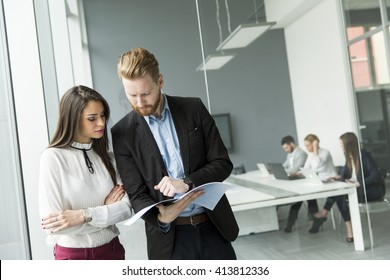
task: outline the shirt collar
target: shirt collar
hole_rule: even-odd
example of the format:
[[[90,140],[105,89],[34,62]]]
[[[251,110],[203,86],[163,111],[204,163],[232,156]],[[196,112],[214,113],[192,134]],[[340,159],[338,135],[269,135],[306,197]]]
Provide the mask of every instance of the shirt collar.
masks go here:
[[[73,147],[79,149],[84,149],[88,150],[92,148],[93,141],[92,143],[92,141],[89,143],[80,143],[75,141],[70,145]]]
[[[299,147],[294,147],[296,148],[292,151],[291,155],[293,155],[297,152],[298,148]]]
[[[170,110],[165,94],[162,93],[162,98],[164,98],[164,107],[161,114],[161,119],[156,118],[154,115],[146,116],[144,116],[144,118],[148,124],[151,124],[152,121],[161,120],[159,121],[164,121],[166,117],[167,111],[171,111]]]

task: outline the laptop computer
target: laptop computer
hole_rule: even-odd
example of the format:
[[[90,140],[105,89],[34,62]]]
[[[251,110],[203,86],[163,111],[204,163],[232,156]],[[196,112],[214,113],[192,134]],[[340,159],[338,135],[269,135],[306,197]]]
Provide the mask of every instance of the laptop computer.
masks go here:
[[[268,163],[267,165],[276,179],[283,180],[289,180],[304,179],[305,177],[304,175],[290,176],[287,174],[282,164],[280,163]]]
[[[309,180],[315,184],[322,184],[323,182],[319,177],[315,170],[314,170],[310,168],[301,168],[301,171],[303,175]]]
[[[264,177],[269,177],[270,175],[270,174],[265,164],[263,163],[257,163],[258,170],[260,171],[260,176],[266,178]]]

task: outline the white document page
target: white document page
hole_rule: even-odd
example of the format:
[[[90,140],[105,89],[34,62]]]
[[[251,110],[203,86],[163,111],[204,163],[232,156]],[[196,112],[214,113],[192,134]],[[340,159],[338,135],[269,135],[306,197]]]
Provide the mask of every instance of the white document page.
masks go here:
[[[177,198],[168,199],[163,201],[158,202],[154,204],[144,208],[138,212],[125,222],[124,221],[124,225],[130,225],[143,216],[149,210],[157,205],[168,202],[176,202],[184,197],[190,193],[195,191],[204,190],[205,193],[194,201],[193,203],[199,205],[208,209],[213,210],[216,205],[219,201],[225,192],[229,189],[234,188],[233,186],[225,183],[217,182],[210,182],[212,183],[207,183],[203,185],[199,186],[184,194],[183,194]]]

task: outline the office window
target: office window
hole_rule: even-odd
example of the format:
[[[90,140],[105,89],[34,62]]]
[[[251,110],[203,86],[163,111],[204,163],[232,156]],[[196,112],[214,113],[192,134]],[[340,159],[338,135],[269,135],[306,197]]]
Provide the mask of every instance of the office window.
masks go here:
[[[372,82],[370,74],[370,67],[368,55],[367,44],[367,40],[360,40],[354,44],[349,47],[350,57],[354,87],[357,88],[369,87]],[[352,27],[347,29],[347,35],[349,40],[353,39],[364,34],[364,28],[360,26],[361,27]]]
[[[350,45],[349,49],[352,72],[353,80],[355,88],[376,88],[379,86],[384,85],[389,83],[389,79],[385,48],[383,33],[382,30],[366,38],[357,41]],[[347,29],[348,40],[350,41],[355,38],[364,35],[365,31],[363,27],[359,26],[360,27],[351,27]],[[367,31],[375,30],[375,28],[371,28]]]

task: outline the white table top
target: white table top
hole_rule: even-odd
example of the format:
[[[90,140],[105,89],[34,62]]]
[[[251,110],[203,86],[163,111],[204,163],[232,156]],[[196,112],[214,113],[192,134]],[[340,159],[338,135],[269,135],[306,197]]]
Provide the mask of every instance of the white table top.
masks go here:
[[[288,180],[277,180],[272,176],[265,178],[260,176],[260,172],[257,170],[238,175],[232,175],[224,182],[236,185],[239,187],[236,192],[227,192],[226,194],[232,206],[240,204],[248,204],[256,202],[263,202],[269,200],[274,200],[276,205],[277,204],[276,200],[284,200],[279,203],[285,203],[286,201],[299,201],[301,196],[303,200],[321,197],[326,197],[330,195],[335,195],[346,194],[352,192],[353,184],[337,181],[329,183],[318,184],[308,179]]]
[[[273,206],[307,200],[342,195],[348,195],[352,226],[354,234],[354,240],[355,250],[364,251],[364,243],[358,203],[355,184],[337,181],[330,183],[314,183],[308,179],[290,180],[277,180],[272,176],[265,178],[261,176],[259,169],[238,175],[231,175],[224,182],[238,185],[237,191],[227,192],[226,194],[232,206],[233,211],[242,211],[259,208]]]
[[[225,183],[231,184],[235,188],[227,190],[226,193],[226,197],[227,195],[229,201],[232,206],[237,205],[254,202],[274,199],[275,197],[271,195],[245,187],[236,185],[225,181]]]
[[[238,175],[231,175],[232,178],[240,179],[251,182],[256,183],[260,186],[270,186],[274,187],[290,192],[301,194],[306,194],[314,192],[327,191],[337,189],[346,188],[350,188],[353,184],[337,181],[326,183],[318,183],[308,179],[284,180],[280,180],[276,179],[271,175],[268,177],[261,177],[260,172],[257,170]]]

